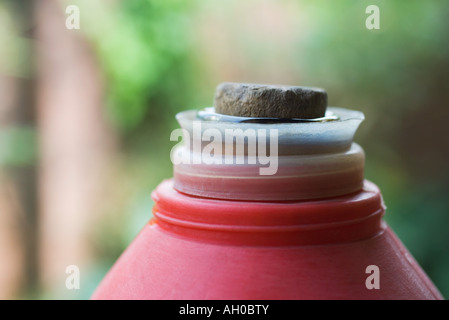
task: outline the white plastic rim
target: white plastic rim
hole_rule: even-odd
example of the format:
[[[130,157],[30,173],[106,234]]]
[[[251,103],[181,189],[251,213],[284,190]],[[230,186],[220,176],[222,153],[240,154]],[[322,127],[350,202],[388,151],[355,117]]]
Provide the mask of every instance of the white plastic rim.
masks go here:
[[[364,173],[364,154],[362,148],[353,142],[354,134],[364,118],[362,112],[338,108],[327,108],[339,116],[339,120],[323,122],[262,124],[256,123],[236,123],[201,120],[196,119],[196,110],[181,112],[176,116],[184,132],[183,145],[178,145],[174,152],[181,161],[174,163],[174,186],[176,190],[191,195],[210,198],[240,200],[267,201],[289,201],[318,199],[339,196],[359,191],[363,187]],[[277,130],[277,152],[275,173],[267,175],[260,174],[260,168],[265,166],[258,161],[259,148],[253,149],[247,146],[252,142],[248,138],[248,132],[256,133],[255,142],[263,141],[271,129]],[[226,136],[226,130],[231,130],[236,135],[234,148],[227,149],[225,139],[204,139],[204,133],[212,132]],[[207,147],[214,150],[215,163],[206,163],[202,161],[203,151]],[[268,133],[262,138],[259,133],[264,131]],[[237,147],[238,141],[245,146]]]
[[[310,154],[340,152],[349,149],[353,140],[357,128],[364,119],[363,112],[335,107],[326,108],[338,116],[340,120],[322,122],[270,124],[221,122],[217,121],[206,121],[197,119],[197,110],[189,110],[177,114],[176,117],[181,127],[189,132],[191,140],[195,138],[193,131],[194,124],[200,124],[202,133],[209,129],[219,130],[224,137],[226,130],[233,130],[240,129],[244,132],[248,129],[258,130],[261,129],[265,130],[274,129],[278,129],[279,154]]]

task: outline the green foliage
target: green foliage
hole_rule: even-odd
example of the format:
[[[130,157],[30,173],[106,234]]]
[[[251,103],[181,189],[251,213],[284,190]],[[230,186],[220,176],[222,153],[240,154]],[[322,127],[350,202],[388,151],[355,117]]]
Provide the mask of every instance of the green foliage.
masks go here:
[[[107,87],[107,94],[106,99],[109,116],[113,123],[126,134],[145,124],[146,117],[151,113],[164,121],[167,113],[173,116],[174,112],[180,108],[180,104],[188,97],[192,87],[193,79],[188,76],[191,66],[190,54],[192,50],[188,29],[189,25],[188,13],[193,2],[178,1],[174,0],[166,1],[155,1],[129,0],[110,5],[83,1],[87,27],[83,29],[91,39],[97,51],[98,60],[102,67]]]
[[[318,78],[323,85],[344,89],[357,99],[361,99],[365,102],[374,97],[394,99],[399,100],[405,96],[422,94],[422,90],[416,90],[422,88],[422,77],[418,76],[423,72],[434,72],[436,64],[447,63],[447,56],[449,48],[447,23],[448,5],[442,1],[425,2],[416,0],[404,2],[396,1],[356,1],[343,0],[333,2],[333,6],[328,6],[322,1],[307,1],[308,6],[314,6],[313,26],[305,44],[307,50],[303,51],[302,60],[308,62],[301,66],[307,69],[307,75],[314,79]],[[380,30],[367,30],[365,26],[365,8],[371,4],[379,5],[381,26]],[[390,111],[399,113],[410,107],[416,107],[416,105],[404,104]],[[369,107],[380,108],[387,107],[375,99]]]
[[[449,238],[447,235],[447,227],[449,224],[449,203],[446,198],[445,194],[442,194],[442,190],[447,190],[448,185],[435,184],[424,184],[410,188],[404,188],[401,195],[397,197],[394,201],[390,201],[392,205],[387,212],[386,219],[394,228],[399,237],[409,249],[414,257],[422,266],[437,285],[443,295],[447,298],[449,295],[449,280],[447,275],[449,268],[449,257],[447,253],[447,249],[449,245]]]
[[[16,167],[33,165],[35,163],[37,156],[37,148],[35,130],[29,127],[25,127],[13,126],[15,127],[3,128],[0,132],[0,165],[7,167]]]

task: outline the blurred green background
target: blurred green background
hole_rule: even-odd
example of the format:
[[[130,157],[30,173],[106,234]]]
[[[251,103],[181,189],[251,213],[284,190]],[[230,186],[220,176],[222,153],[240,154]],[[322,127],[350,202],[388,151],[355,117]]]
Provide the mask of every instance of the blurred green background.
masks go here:
[[[330,105],[362,110],[366,118],[356,136],[356,141],[364,148],[366,155],[366,177],[380,186],[388,210],[385,218],[445,297],[449,297],[449,169],[449,125],[449,2],[445,0],[419,1],[344,0],[334,1],[217,0],[29,1],[1,0],[0,5],[0,84],[1,103],[10,107],[0,107],[0,179],[9,200],[12,192],[22,205],[20,210],[13,206],[0,209],[12,212],[9,218],[0,223],[14,225],[16,233],[3,242],[3,261],[9,261],[6,245],[16,245],[21,254],[16,263],[23,266],[17,280],[0,293],[0,298],[88,298],[107,270],[150,218],[152,205],[150,193],[160,181],[172,176],[170,132],[178,126],[173,116],[181,110],[197,109],[212,105],[216,84],[226,81],[318,86],[327,89]],[[92,149],[79,147],[80,164],[89,165],[91,151],[103,150],[101,168],[107,167],[106,180],[96,177],[99,191],[91,202],[96,218],[85,217],[77,235],[85,240],[79,249],[81,277],[81,290],[69,291],[64,288],[64,270],[57,276],[46,270],[51,252],[56,253],[45,238],[55,226],[46,210],[53,198],[64,199],[84,188],[82,179],[69,191],[63,188],[46,191],[53,184],[47,180],[55,164],[45,165],[48,157],[55,152],[73,166],[75,157],[55,145],[59,143],[71,150],[71,136],[100,137]],[[67,89],[69,103],[50,109],[52,95],[58,97],[58,86],[83,72],[86,80]],[[80,30],[67,30],[64,24],[67,14],[64,9],[73,3],[80,9]],[[376,4],[380,10],[380,30],[368,30],[365,25],[367,5]],[[55,112],[68,112],[72,104],[75,118],[60,127]],[[92,108],[98,108],[92,115],[103,127],[86,124]],[[88,110],[83,99],[90,94],[95,96],[93,106]],[[71,132],[66,129],[79,120]],[[21,211],[20,218],[14,215],[15,210]],[[74,203],[83,199],[81,194]]]

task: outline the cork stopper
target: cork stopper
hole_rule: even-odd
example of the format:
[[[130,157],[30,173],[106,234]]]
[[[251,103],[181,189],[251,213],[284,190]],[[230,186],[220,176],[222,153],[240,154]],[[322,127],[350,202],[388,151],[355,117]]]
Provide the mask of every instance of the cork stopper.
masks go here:
[[[294,86],[271,85],[238,83],[222,83],[216,87],[214,102],[215,112],[226,115],[245,117],[278,118],[292,118],[307,119],[320,118],[325,116],[327,104],[327,94],[324,89],[317,88]]]

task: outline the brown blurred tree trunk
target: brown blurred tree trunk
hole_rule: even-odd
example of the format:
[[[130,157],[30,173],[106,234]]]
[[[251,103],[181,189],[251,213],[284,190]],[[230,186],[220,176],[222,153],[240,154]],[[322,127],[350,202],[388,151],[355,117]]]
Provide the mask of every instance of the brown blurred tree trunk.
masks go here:
[[[30,205],[22,205],[32,194],[32,190],[36,185],[28,185],[25,180],[32,183],[33,179],[26,178],[26,173],[32,168],[17,168],[13,170],[6,164],[0,168],[0,299],[6,299],[17,298],[35,286],[36,269],[32,267],[36,265],[35,253],[28,254],[26,248],[31,252],[36,229],[28,217],[35,214],[35,209]],[[18,95],[25,93],[20,88],[21,80],[15,77],[0,75],[0,88],[2,92],[0,96],[0,129],[2,134],[10,128],[18,125],[17,113]],[[4,152],[10,150],[0,150]]]
[[[62,297],[67,297],[68,292],[65,286],[66,266],[77,265],[81,272],[81,286],[85,285],[84,279],[86,267],[91,261],[92,255],[89,237],[93,223],[98,215],[100,202],[108,200],[100,198],[110,146],[110,133],[104,121],[102,79],[93,54],[88,44],[82,37],[83,26],[81,21],[81,30],[68,30],[65,25],[65,10],[57,0],[38,0],[36,4],[36,32],[37,48],[36,61],[38,80],[36,89],[37,95],[38,126],[40,153],[39,183],[40,267],[43,288],[59,291]]]
[[[39,272],[38,265],[38,237],[37,233],[38,227],[37,188],[37,164],[18,169],[16,173],[16,180],[18,185],[19,195],[25,217],[25,223],[23,227],[23,236],[25,247],[25,277],[26,288],[28,292],[38,290],[38,276]],[[32,78],[26,78],[21,80],[21,91],[18,96],[19,98],[16,117],[19,125],[28,127],[35,128],[36,124],[35,101],[35,80]],[[25,35],[32,40],[34,36],[34,31],[32,27],[34,19],[34,1],[26,0],[15,1],[20,7],[22,13]],[[34,51],[33,45],[29,48],[28,56],[31,57]],[[32,72],[33,66],[33,62],[30,58],[30,69]],[[29,42],[33,44],[34,41]]]
[[[1,209],[5,212],[2,222],[11,227],[6,233],[6,247],[9,251],[9,255],[2,264],[7,267],[5,277],[9,278],[11,287],[4,292],[6,298],[16,297],[24,293],[31,293],[38,288],[38,276],[37,205],[37,167],[33,164],[28,164],[7,164],[7,172],[3,177],[4,183],[1,192],[3,200]],[[5,108],[5,119],[4,128],[34,129],[36,121],[34,104],[35,82],[31,77],[4,77],[3,85],[12,90],[5,90],[5,94],[9,96],[10,102]],[[34,2],[27,0],[17,0],[10,3],[18,25],[22,37],[32,39],[33,35],[32,25],[33,21]],[[28,57],[32,56],[33,49],[32,44],[25,53]],[[21,266],[15,265],[19,262]]]

